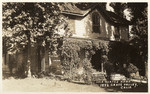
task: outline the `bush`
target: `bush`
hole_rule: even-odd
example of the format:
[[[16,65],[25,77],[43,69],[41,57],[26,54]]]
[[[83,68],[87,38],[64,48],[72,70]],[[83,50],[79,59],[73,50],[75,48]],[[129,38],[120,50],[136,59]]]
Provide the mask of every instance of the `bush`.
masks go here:
[[[92,73],[96,71],[97,70],[94,70],[92,65],[91,62],[92,55],[97,51],[95,50],[101,50],[102,52],[102,54],[106,55],[109,49],[108,50],[108,46],[109,42],[108,41],[100,40],[92,40],[86,39],[88,40],[82,39],[76,39],[70,38],[72,39],[67,38],[69,39],[65,39],[62,46],[62,55],[61,53],[62,59],[62,65],[64,72],[64,76],[65,76],[72,80],[77,80],[81,79],[85,81],[85,83],[89,83],[92,82]],[[84,71],[82,75],[79,76],[78,73],[79,68],[80,68],[83,67],[83,71]]]
[[[127,72],[130,73],[137,73],[139,70],[136,66],[131,63],[129,63],[129,65],[127,67]]]

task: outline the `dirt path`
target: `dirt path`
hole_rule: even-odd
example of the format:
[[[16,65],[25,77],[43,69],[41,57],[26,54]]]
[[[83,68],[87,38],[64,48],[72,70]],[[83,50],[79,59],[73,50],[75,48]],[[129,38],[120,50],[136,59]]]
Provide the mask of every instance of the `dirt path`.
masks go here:
[[[7,79],[3,80],[2,84],[3,86],[3,92],[9,91],[26,92],[105,92],[105,90],[96,85],[84,85],[80,84],[70,83],[66,81],[60,81],[49,79],[44,78],[40,79],[33,79],[35,78],[28,79],[30,78],[26,79],[19,79],[9,78],[11,79]]]

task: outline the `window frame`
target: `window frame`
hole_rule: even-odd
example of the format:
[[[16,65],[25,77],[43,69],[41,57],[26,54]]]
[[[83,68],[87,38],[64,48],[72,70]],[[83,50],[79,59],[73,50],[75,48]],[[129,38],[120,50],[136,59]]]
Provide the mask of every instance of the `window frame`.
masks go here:
[[[92,12],[92,27],[93,33],[101,33],[100,30],[100,16],[98,12],[94,12],[93,14]]]

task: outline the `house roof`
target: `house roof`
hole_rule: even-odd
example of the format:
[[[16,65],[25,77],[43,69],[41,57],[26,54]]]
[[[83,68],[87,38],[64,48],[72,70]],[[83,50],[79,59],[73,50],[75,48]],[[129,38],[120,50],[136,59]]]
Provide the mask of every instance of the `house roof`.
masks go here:
[[[88,13],[90,13],[88,12],[92,9],[90,8],[86,10],[82,10],[75,5],[75,4],[70,3],[66,3],[64,4],[60,7],[60,8],[63,14],[67,14],[77,16],[84,16]]]
[[[70,3],[65,3],[61,8],[61,10],[63,14],[75,16],[80,17],[84,17],[89,14],[92,10],[97,9],[101,14],[106,21],[114,25],[130,25],[131,23],[131,22],[122,17],[121,17],[113,12],[109,11],[108,11],[101,6],[101,5],[97,3],[93,4],[89,7],[85,9],[81,9],[74,4]]]

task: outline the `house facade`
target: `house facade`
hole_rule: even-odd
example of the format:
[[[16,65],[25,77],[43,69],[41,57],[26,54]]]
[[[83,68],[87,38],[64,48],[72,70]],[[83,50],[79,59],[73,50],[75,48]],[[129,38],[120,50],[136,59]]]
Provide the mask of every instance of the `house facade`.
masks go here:
[[[99,5],[94,5],[89,8],[90,9],[82,10],[80,9],[76,6],[70,5],[72,4],[66,4],[68,5],[64,6],[66,8],[62,8],[62,14],[69,18],[68,19],[67,22],[69,23],[69,27],[71,30],[73,34],[72,37],[77,38],[81,38],[98,39],[102,39],[114,41],[118,41],[122,40],[127,41],[129,38],[129,28],[130,22],[127,20],[123,18],[122,18],[114,13],[106,10],[102,7]]]
[[[69,58],[68,56],[68,62],[73,62],[77,59],[76,58],[79,58],[79,61],[75,61],[79,64],[74,64],[75,67],[75,65],[80,66],[73,70],[73,66],[70,70],[69,69],[67,74],[71,74],[75,72],[73,71],[79,72],[75,74],[79,74],[85,71],[87,72],[86,68],[84,68],[84,64],[83,63],[86,57],[87,59],[86,63],[90,65],[89,66],[95,70],[92,75],[98,72],[99,73],[95,75],[102,75],[98,77],[98,78],[102,78],[104,81],[104,75],[106,72],[104,66],[104,64],[103,57],[107,55],[107,52],[100,48],[98,47],[106,45],[104,44],[106,43],[108,47],[109,43],[109,42],[114,41],[112,42],[128,41],[129,39],[129,25],[131,24],[130,21],[129,21],[124,18],[123,18],[112,12],[105,10],[101,5],[97,4],[94,5],[86,9],[81,9],[74,5],[68,4],[62,8],[62,14],[69,19],[67,19],[68,26],[71,32],[72,32],[72,36],[70,38],[66,38],[67,42],[71,41],[69,46],[68,47],[72,46],[72,47],[76,44],[77,46],[74,47],[80,47],[81,51],[77,51],[73,52],[74,48],[73,48],[71,48],[70,52],[77,53],[75,54],[79,56],[77,56],[75,59],[74,54],[71,61],[69,61],[70,56]],[[80,46],[79,45],[82,45],[82,41],[84,44],[87,43],[92,44],[92,49],[87,49]],[[95,48],[93,45],[95,45],[95,43],[96,42],[98,48],[95,49]],[[90,51],[91,50],[91,52],[94,48],[94,53],[95,54],[91,54]],[[62,61],[63,64],[66,61]],[[73,76],[73,79],[77,78]],[[85,54],[88,53],[88,55]],[[64,44],[65,45],[68,43]],[[73,42],[74,40],[74,44]]]

